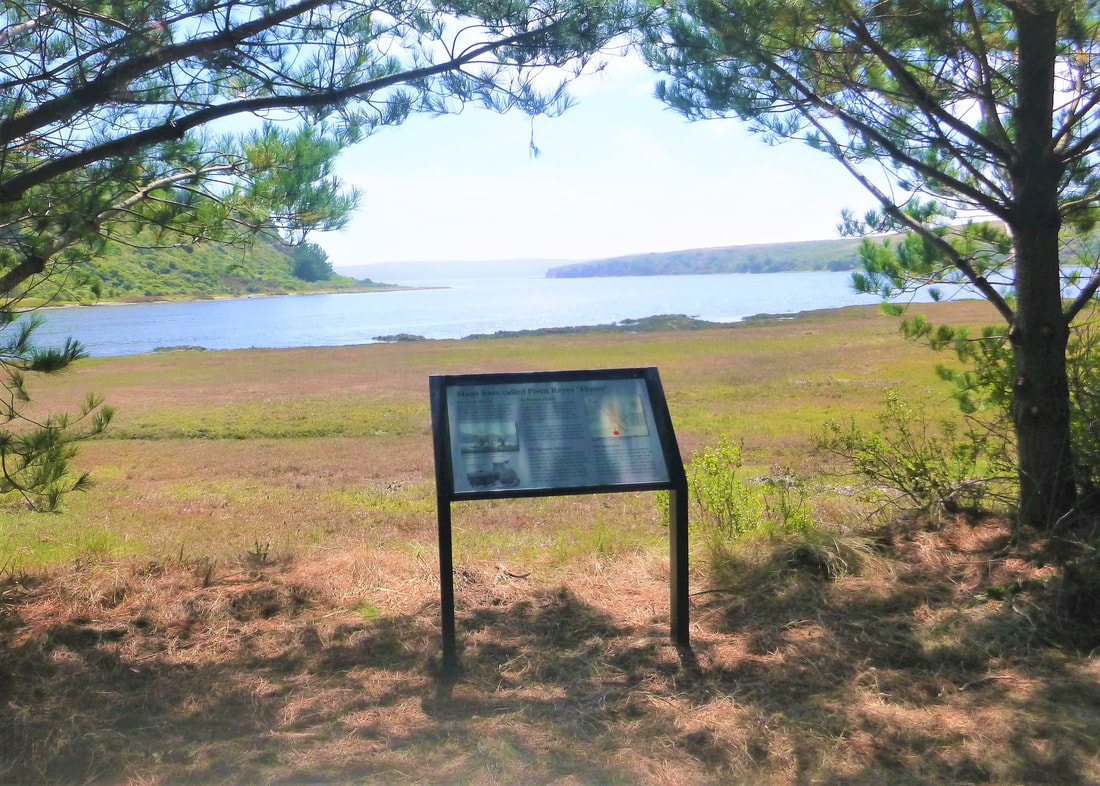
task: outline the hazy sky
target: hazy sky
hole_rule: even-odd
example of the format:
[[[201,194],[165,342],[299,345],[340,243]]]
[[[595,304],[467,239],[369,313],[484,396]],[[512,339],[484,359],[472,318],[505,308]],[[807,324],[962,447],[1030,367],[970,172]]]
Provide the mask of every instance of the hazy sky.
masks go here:
[[[652,97],[655,76],[635,60],[619,59],[602,74],[584,78],[573,87],[578,104],[560,117],[533,120],[534,141],[542,155],[530,156],[532,120],[519,113],[500,115],[472,108],[457,116],[413,117],[400,127],[384,129],[342,155],[339,176],[364,191],[361,207],[345,231],[311,236],[326,249],[334,266],[410,260],[594,259],[626,254],[702,247],[832,238],[843,207],[863,212],[874,202],[840,166],[824,155],[795,142],[769,147],[736,119],[690,123]]]

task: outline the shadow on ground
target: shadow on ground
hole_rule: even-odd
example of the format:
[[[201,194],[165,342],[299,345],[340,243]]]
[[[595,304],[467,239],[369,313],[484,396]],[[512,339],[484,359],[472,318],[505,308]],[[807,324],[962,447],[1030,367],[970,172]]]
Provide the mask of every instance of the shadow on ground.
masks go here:
[[[0,631],[0,783],[329,783],[360,782],[491,783],[968,782],[1091,783],[1100,771],[1100,692],[1095,661],[1051,648],[1038,637],[1019,601],[960,603],[958,566],[916,570],[895,563],[891,582],[854,577],[832,581],[797,570],[773,571],[763,580],[746,565],[746,585],[697,597],[693,648],[673,647],[660,620],[632,627],[587,601],[568,585],[502,593],[470,571],[469,603],[459,611],[460,670],[451,681],[439,675],[439,618],[429,591],[416,611],[371,617],[326,600],[308,583],[273,568],[213,586],[181,585],[180,577],[136,584],[109,602],[50,605],[51,579],[6,585]]]

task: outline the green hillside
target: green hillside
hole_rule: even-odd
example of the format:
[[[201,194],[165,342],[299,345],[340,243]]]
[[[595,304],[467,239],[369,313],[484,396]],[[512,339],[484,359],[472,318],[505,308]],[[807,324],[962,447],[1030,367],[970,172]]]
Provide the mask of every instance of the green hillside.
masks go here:
[[[843,271],[856,269],[859,263],[858,254],[860,239],[829,240],[747,245],[696,249],[668,252],[631,255],[553,267],[547,273],[547,277],[631,276],[736,273],[771,273],[793,271]]]
[[[827,240],[718,247],[631,255],[551,267],[545,275],[550,278],[745,273],[767,273],[809,271],[847,271],[860,269],[859,248],[862,241],[856,237]],[[1080,236],[1067,236],[1061,253],[1063,264],[1093,267],[1098,256],[1097,249],[1100,238],[1096,233]],[[892,235],[888,238],[897,241],[902,235]]]
[[[150,242],[123,243],[110,242],[99,255],[81,265],[52,302],[137,301],[149,299],[177,299],[298,293],[340,290],[355,291],[390,286],[335,274],[321,252],[310,259],[311,265],[296,264],[308,252],[260,237],[251,248],[246,249],[212,243],[155,248]],[[33,301],[34,289],[30,289],[28,301]],[[296,270],[302,275],[314,280],[296,276]]]

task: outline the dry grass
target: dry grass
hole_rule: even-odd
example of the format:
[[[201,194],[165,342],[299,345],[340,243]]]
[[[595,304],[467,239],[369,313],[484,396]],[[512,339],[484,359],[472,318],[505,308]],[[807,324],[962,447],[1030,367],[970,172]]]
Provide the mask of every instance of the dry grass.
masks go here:
[[[668,641],[667,539],[651,494],[630,494],[461,504],[454,510],[460,673],[453,681],[439,679],[439,610],[427,374],[645,364],[659,366],[685,455],[725,434],[744,441],[747,461],[816,472],[807,432],[824,418],[867,417],[892,384],[938,401],[927,351],[898,341],[894,324],[869,308],[686,334],[443,342],[311,350],[229,352],[96,360],[41,392],[51,410],[96,389],[121,410],[114,437],[85,446],[81,456],[101,482],[57,516],[36,516],[9,505],[0,516],[0,783],[913,783],[1100,783],[1100,670],[1095,659],[1053,645],[1042,591],[1047,576],[1010,547],[1003,522],[919,521],[861,531],[851,523],[856,506],[835,490],[822,504],[835,527],[812,543],[760,542],[728,549],[716,564],[694,557],[692,649],[680,651]],[[928,307],[977,322],[985,313],[979,304]]]
[[[733,583],[695,595],[691,650],[676,649],[667,638],[667,562],[643,550],[575,558],[567,574],[487,561],[466,561],[456,571],[461,672],[453,682],[438,678],[438,575],[432,561],[418,555],[355,548],[276,562],[256,551],[229,565],[202,561],[81,565],[4,584],[0,696],[7,710],[0,724],[0,781],[14,783],[394,783],[708,783],[891,782],[1092,783],[1100,769],[1100,664],[1050,646],[1021,600],[992,600],[986,589],[1039,577],[1040,572],[1004,550],[1004,524],[959,522],[935,530],[914,523],[887,533],[856,571],[830,581],[796,562],[769,565],[781,549],[745,549]]]

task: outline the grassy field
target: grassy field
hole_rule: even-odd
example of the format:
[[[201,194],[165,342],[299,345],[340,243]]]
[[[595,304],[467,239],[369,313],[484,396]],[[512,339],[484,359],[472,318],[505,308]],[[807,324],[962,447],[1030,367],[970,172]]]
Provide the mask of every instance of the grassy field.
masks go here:
[[[83,447],[78,462],[92,469],[99,484],[55,514],[32,514],[13,500],[0,513],[0,783],[725,783],[1100,782],[1100,669],[1095,658],[1054,645],[1027,596],[1004,590],[1046,575],[1010,548],[1004,521],[871,520],[845,480],[827,477],[809,436],[826,419],[869,422],[889,387],[949,412],[929,351],[898,339],[895,321],[870,308],[815,313],[702,331],[421,342],[341,348],[165,354],[90,360],[34,392],[42,409],[69,409],[91,390],[120,410],[110,435]],[[428,386],[429,374],[652,365],[659,367],[684,458],[725,436],[743,443],[747,476],[788,466],[813,480],[820,541],[840,555],[842,569],[824,575],[782,540],[743,544],[716,561],[697,545],[692,564],[692,648],[679,650],[668,641],[668,540],[653,493],[463,503],[454,505],[456,588],[461,671],[454,681],[439,676],[439,590]],[[993,317],[982,304],[928,305],[929,315],[979,324]]]

